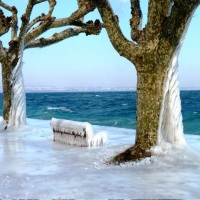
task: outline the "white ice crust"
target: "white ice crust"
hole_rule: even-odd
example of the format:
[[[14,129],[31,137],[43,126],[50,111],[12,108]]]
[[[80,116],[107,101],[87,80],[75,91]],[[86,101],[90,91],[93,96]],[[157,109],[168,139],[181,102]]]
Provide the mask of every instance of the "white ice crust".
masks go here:
[[[182,115],[181,110],[181,103],[179,86],[178,75],[178,57],[188,28],[192,17],[191,17],[188,22],[187,24],[184,32],[177,48],[173,55],[171,60],[167,71],[164,83],[163,96],[162,105],[160,115],[158,131],[158,139],[157,144],[162,147],[164,151],[169,148],[170,145],[182,148],[183,146],[187,145],[185,139],[183,131]]]
[[[4,129],[5,131],[6,125],[7,127],[6,121],[2,118],[4,117],[0,117],[0,134]]]
[[[26,100],[24,83],[22,71],[23,61],[22,62],[24,47],[22,44],[21,51],[19,54],[19,59],[17,64],[13,70],[11,77],[11,81],[12,91],[11,96],[12,94],[11,101],[11,106],[8,125],[11,126],[17,126],[21,124],[22,125],[26,124]]]
[[[107,145],[108,139],[108,135],[104,132],[94,134],[94,131],[92,125],[87,122],[80,122],[69,120],[60,119],[52,118],[50,124],[52,128],[53,132],[53,140],[56,141],[61,142],[72,145],[79,146],[87,147],[96,146],[103,146]]]

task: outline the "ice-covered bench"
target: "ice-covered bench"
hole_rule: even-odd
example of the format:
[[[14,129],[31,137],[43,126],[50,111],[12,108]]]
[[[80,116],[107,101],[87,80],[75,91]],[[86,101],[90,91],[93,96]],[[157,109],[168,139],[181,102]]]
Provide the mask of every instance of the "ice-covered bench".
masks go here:
[[[53,131],[53,140],[55,141],[62,142],[67,144],[85,147],[98,146],[103,146],[107,145],[108,141],[108,137],[107,133],[103,132],[101,132],[94,134],[94,131],[92,125],[87,122],[80,122],[68,120],[52,118],[50,123]]]

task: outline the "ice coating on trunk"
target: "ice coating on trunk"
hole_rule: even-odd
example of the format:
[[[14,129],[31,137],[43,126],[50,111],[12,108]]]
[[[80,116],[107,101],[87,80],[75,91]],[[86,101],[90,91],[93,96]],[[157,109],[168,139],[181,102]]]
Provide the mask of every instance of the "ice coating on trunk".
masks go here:
[[[190,23],[191,19],[193,15],[192,15],[188,21],[184,32],[177,48],[173,55],[168,68],[165,79],[164,84],[163,93],[163,97],[160,115],[158,131],[158,139],[157,143],[163,148],[165,149],[169,148],[169,143],[177,147],[182,147],[186,145],[186,141],[184,136],[183,129],[182,117],[181,108],[181,103],[179,86],[178,75],[178,58],[184,39]]]
[[[22,56],[23,58],[22,51],[18,62],[12,73],[11,82],[12,91],[10,115],[9,118],[9,126],[19,125],[22,124],[26,124],[26,100],[24,83],[22,71],[23,62],[22,61]]]
[[[61,142],[72,145],[85,147],[96,146],[103,146],[107,144],[108,138],[106,133],[98,133],[94,136],[94,131],[92,125],[87,122],[80,122],[68,120],[52,118],[50,124],[52,128],[53,132],[53,140],[56,141]]]
[[[0,132],[1,132],[6,129],[7,125],[5,119],[4,121],[3,117],[0,117]]]

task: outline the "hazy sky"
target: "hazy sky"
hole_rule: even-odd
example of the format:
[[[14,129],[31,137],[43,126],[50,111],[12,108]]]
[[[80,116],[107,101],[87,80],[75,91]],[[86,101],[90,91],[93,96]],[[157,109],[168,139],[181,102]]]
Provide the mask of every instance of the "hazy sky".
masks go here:
[[[70,87],[136,87],[136,72],[132,63],[119,55],[112,46],[108,38],[105,30],[103,30],[99,36],[86,36],[82,34],[76,37],[70,38],[57,44],[41,49],[31,49],[25,50],[23,59],[25,63],[23,69],[24,78],[25,82],[25,86]],[[179,59],[179,71],[180,87],[200,87],[200,72],[200,42],[199,38],[200,34],[200,8],[198,8],[194,15],[183,45]],[[125,36],[130,39],[130,30],[129,26],[130,12],[130,3],[126,0],[110,0],[111,3],[115,12],[119,17],[120,25]],[[57,6],[54,15],[58,18],[68,16],[77,9],[76,0],[72,0],[68,1],[64,0],[57,0]],[[47,12],[48,4],[44,2],[42,7],[39,5],[35,7],[34,15]],[[26,5],[27,0],[18,0],[14,3],[22,15],[24,8]],[[101,18],[96,10],[85,17],[85,21],[92,19]],[[144,24],[146,20],[148,0],[142,0],[142,5],[144,17]],[[1,38],[1,39],[6,46],[9,40],[7,35]],[[7,4],[13,5],[14,0],[6,0]],[[48,35],[53,35],[51,31]],[[58,30],[53,31],[58,33]]]

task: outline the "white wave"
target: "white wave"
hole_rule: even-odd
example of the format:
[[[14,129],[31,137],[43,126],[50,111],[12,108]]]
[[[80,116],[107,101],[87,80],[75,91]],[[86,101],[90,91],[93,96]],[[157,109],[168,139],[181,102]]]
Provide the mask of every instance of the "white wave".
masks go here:
[[[61,110],[61,111],[74,112],[72,110],[65,107],[52,107],[48,106],[47,109],[48,110]]]

